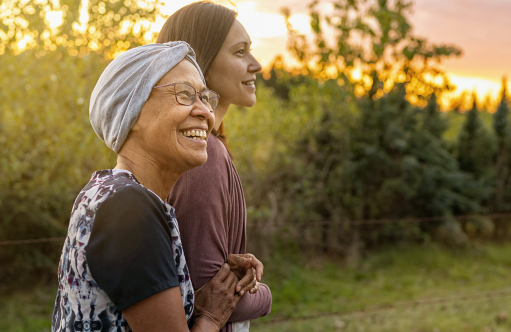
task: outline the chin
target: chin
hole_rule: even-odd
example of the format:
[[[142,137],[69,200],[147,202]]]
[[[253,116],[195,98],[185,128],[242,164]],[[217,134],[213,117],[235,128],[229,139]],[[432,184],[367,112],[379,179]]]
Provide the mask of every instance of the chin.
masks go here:
[[[239,101],[239,103],[234,103],[235,105],[240,106],[247,107],[251,107],[255,105],[257,101],[257,100],[254,94],[254,96],[250,98],[244,98],[244,99]]]
[[[206,163],[207,159],[208,159],[207,154],[208,153],[204,153],[204,155],[195,157],[192,163],[192,168],[200,166]]]

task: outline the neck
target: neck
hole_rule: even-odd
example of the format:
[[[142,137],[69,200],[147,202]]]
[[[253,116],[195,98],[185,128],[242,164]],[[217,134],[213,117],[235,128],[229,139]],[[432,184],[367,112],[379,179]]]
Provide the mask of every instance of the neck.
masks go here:
[[[228,103],[222,104],[221,100],[219,104],[217,107],[217,108],[214,113],[215,117],[215,122],[214,129],[217,131],[222,123],[223,119],[227,113],[229,109],[230,105],[230,103]]]
[[[147,156],[132,153],[128,154],[119,155],[117,159],[117,164],[114,168],[130,171],[143,186],[157,194],[163,201],[165,201],[175,183],[182,174],[171,170],[160,167],[156,161]]]

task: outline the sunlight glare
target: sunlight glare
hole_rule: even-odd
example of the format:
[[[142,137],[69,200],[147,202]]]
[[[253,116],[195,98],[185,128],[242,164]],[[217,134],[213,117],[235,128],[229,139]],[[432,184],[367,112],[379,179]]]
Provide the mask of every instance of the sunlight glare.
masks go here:
[[[467,77],[449,74],[447,75],[451,81],[456,87],[456,89],[460,94],[463,90],[472,93],[474,90],[480,99],[489,95],[494,99],[499,97],[501,86],[501,82],[482,78],[474,77]]]
[[[57,28],[63,24],[63,14],[65,14],[61,11],[59,10],[57,11],[51,11],[46,13],[46,20],[50,29],[54,29]]]

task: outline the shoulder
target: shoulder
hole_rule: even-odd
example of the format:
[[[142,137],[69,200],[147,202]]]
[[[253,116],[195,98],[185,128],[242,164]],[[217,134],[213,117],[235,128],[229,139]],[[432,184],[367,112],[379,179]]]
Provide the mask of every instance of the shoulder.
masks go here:
[[[148,206],[153,206],[159,209],[165,209],[163,201],[152,192],[140,185],[136,184],[130,184],[115,188],[100,207],[100,210],[104,205],[115,206],[119,206],[125,209],[133,210],[144,209]]]
[[[126,235],[130,234],[134,236],[152,231],[160,232],[167,228],[167,211],[163,201],[153,193],[140,185],[130,185],[118,189],[113,193],[98,207],[93,233],[98,230],[106,231],[107,229],[116,234],[120,229]]]
[[[227,175],[229,167],[230,158],[226,149],[222,142],[216,137],[211,134],[208,140],[207,152],[208,156],[206,163],[185,172],[177,182],[172,191],[175,192],[175,188],[180,188],[183,184],[183,182],[188,182],[188,187],[192,186],[198,183],[203,187],[209,184],[216,186],[223,181],[227,181]]]
[[[222,161],[226,160],[224,161],[230,160],[229,154],[226,148],[222,142],[219,138],[212,134],[209,135],[208,142],[207,150],[208,154],[208,161],[213,160]],[[210,157],[211,154],[211,159]]]

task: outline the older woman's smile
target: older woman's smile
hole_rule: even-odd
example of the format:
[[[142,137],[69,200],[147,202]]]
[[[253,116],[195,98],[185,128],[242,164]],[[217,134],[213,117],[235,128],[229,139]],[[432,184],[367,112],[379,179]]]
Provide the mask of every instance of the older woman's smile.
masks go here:
[[[207,133],[207,129],[200,129],[194,128],[192,129],[187,129],[179,131],[181,135],[187,138],[197,141],[206,143],[208,134]]]

